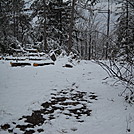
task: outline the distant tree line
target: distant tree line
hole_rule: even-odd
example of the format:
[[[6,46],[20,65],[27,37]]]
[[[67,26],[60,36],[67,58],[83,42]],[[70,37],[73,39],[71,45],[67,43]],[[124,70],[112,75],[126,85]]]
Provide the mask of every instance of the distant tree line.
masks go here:
[[[48,52],[52,49],[64,49],[68,53],[72,51],[76,53],[83,59],[118,59],[122,59],[128,62],[133,62],[134,44],[134,4],[133,0],[119,0],[115,2],[119,5],[117,11],[118,19],[116,23],[113,31],[110,31],[108,35],[104,31],[99,29],[99,23],[102,23],[96,21],[96,17],[99,13],[95,11],[95,4],[102,1],[96,0],[42,0],[33,0],[32,4],[27,9],[26,4],[29,3],[22,0],[1,0],[0,3],[0,49],[1,53],[8,53],[10,50],[10,46],[18,48],[18,45],[25,48],[27,44],[33,44],[40,51]]]

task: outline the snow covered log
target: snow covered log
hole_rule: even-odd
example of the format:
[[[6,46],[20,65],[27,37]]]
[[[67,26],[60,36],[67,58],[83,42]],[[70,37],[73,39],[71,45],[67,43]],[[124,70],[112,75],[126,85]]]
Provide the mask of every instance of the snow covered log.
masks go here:
[[[13,62],[15,63],[11,62],[10,61],[10,65],[13,67],[22,66],[31,66],[31,64],[29,63],[25,63]]]
[[[41,66],[50,65],[54,65],[54,63],[52,62],[48,63],[33,63],[33,66],[38,67],[36,66]]]
[[[42,58],[29,58],[29,60],[36,61],[40,61],[44,59]]]
[[[25,58],[7,58],[9,57],[5,58],[5,60],[10,61],[8,60],[19,61],[23,61],[27,59]]]

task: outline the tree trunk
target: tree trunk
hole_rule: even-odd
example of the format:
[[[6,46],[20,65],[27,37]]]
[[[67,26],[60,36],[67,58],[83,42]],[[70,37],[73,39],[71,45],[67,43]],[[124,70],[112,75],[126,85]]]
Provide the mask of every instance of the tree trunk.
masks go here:
[[[89,51],[88,49],[89,53],[88,56],[88,60],[91,60],[91,44],[92,38],[91,40],[92,37],[90,32],[89,34]]]
[[[13,21],[14,33],[14,37],[16,37],[16,14],[14,9],[13,14]]]
[[[43,10],[44,16],[44,35],[43,36],[44,40],[43,45],[44,43],[44,49],[46,53],[48,51],[47,40],[46,26],[46,0],[43,0],[44,12]]]
[[[129,20],[129,16],[128,5],[128,1],[126,0],[126,40],[125,38],[126,42],[126,46],[125,47],[126,51],[125,49],[127,57],[127,61],[129,61],[129,56],[128,43],[129,45],[128,40],[128,34]]]
[[[106,49],[106,53],[105,58],[108,59],[108,54],[109,44],[109,40],[108,42],[109,38],[108,40],[109,36],[109,32],[110,24],[110,5],[109,0],[108,1],[108,12],[107,25],[107,36]]]
[[[74,19],[74,11],[76,0],[73,0],[72,2],[72,6],[71,17],[69,30],[69,34],[68,47],[68,51],[70,52],[73,45],[72,36],[73,31]]]
[[[59,24],[60,22],[59,27],[60,32],[59,35],[60,44],[59,42],[60,47],[62,44],[62,10],[60,10],[59,15]],[[63,0],[59,0],[59,4],[61,8],[62,6]]]

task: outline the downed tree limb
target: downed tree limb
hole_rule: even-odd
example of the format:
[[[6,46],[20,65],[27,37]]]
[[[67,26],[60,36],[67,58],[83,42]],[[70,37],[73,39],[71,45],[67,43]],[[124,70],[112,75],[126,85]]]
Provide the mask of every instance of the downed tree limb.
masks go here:
[[[33,66],[38,67],[36,66],[41,66],[50,65],[54,65],[54,63],[52,62],[48,63],[33,63]]]
[[[128,86],[129,85],[130,85],[134,86],[134,83],[133,74],[130,74],[132,73],[130,68],[130,70],[128,69],[131,67],[126,66],[128,67],[123,66],[123,68],[126,70],[122,71],[121,72],[122,67],[121,69],[119,65],[118,67],[118,64],[112,61],[113,62],[112,66],[111,66],[99,61],[96,61],[96,63],[97,63],[107,72],[110,77],[111,77],[111,76],[120,80],[123,82],[126,82]]]
[[[10,61],[10,65],[13,67],[22,66],[20,67],[25,66],[31,66],[31,64],[29,63],[25,63],[13,62],[15,63],[11,62]]]

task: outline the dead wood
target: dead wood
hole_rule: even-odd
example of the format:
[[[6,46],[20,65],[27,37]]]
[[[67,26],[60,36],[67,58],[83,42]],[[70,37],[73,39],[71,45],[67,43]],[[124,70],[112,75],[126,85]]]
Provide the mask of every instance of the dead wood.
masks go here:
[[[22,66],[31,66],[31,64],[29,63],[25,63],[13,62],[15,63],[11,62],[10,61],[10,65],[13,67]]]
[[[52,62],[48,63],[33,63],[33,66],[38,67],[36,66],[41,66],[50,65],[54,65],[54,63]]]

